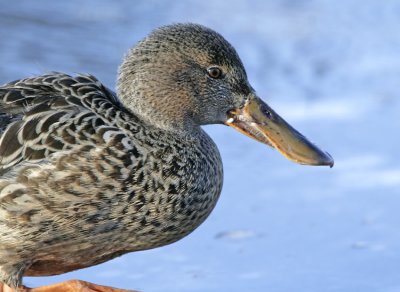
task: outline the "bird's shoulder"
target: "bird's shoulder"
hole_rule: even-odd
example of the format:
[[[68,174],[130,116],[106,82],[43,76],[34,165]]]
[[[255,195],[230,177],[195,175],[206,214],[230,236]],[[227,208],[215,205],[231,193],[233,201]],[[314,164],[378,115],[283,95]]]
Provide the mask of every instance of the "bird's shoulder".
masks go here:
[[[135,116],[125,109],[114,92],[107,88],[95,76],[82,74],[74,76],[55,72],[49,74],[18,80],[0,86],[0,170],[4,171],[22,161],[32,161],[44,159],[53,153],[59,151],[67,150],[77,145],[98,142],[98,139],[109,139],[119,134],[121,141],[125,133],[138,131],[140,126]]]

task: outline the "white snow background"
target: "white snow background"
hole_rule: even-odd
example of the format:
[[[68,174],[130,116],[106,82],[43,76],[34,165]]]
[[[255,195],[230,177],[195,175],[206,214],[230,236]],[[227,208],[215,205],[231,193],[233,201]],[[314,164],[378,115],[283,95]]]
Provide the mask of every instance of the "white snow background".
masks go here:
[[[224,189],[218,205],[206,222],[188,237],[172,245],[152,250],[128,254],[101,265],[54,277],[25,278],[25,285],[36,286],[76,278],[101,284],[150,292],[198,291],[339,292],[400,292],[400,177],[399,154],[400,142],[400,2],[395,0],[330,0],[186,1],[50,1],[1,1],[0,5],[0,83],[51,71],[92,73],[112,89],[115,84],[117,67],[126,50],[156,27],[176,22],[195,22],[211,27],[222,34],[234,45],[245,64],[250,81],[259,94],[291,124],[335,158],[335,168],[302,166],[289,162],[277,152],[227,127],[211,126],[205,127],[219,147],[224,162],[225,174]]]

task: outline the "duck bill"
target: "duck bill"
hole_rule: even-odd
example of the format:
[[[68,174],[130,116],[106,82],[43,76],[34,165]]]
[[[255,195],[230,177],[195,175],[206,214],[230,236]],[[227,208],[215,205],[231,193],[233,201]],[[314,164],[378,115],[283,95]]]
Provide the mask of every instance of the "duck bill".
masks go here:
[[[321,150],[296,130],[282,118],[271,108],[257,96],[251,95],[242,108],[231,110],[228,114],[228,118],[225,124],[234,128],[239,131],[256,140],[276,148],[283,156],[297,163],[307,165],[327,165],[332,167],[334,163],[333,159],[328,153]]]

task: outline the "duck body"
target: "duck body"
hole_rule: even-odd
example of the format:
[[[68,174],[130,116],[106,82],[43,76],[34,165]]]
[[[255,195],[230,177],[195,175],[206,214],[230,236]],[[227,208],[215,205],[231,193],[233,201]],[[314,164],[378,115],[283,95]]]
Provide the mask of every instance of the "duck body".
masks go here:
[[[91,76],[72,77],[64,74],[53,74],[23,80],[3,86],[0,91],[3,95],[3,111],[9,110],[8,118],[16,125],[2,133],[3,174],[0,180],[0,280],[18,285],[22,275],[40,276],[62,273],[100,263],[127,252],[157,247],[176,241],[194,230],[209,214],[215,205],[222,188],[222,164],[216,145],[201,128],[187,135],[180,135],[158,129],[139,121],[137,117],[123,108],[114,94]]]

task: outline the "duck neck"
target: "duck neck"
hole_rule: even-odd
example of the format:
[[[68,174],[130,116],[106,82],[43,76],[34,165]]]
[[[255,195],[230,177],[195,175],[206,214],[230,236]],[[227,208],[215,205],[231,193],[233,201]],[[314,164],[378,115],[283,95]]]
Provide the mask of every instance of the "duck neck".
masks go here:
[[[127,70],[122,65],[120,69],[120,73],[117,85],[117,92],[121,102],[125,107],[142,121],[147,124],[166,131],[173,132],[186,135],[195,134],[201,131],[200,125],[197,121],[194,114],[196,105],[192,104],[187,92],[183,88],[171,87],[174,83],[169,80],[159,80],[155,79],[154,75],[145,74],[139,71]]]

